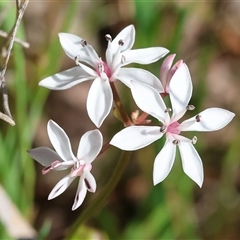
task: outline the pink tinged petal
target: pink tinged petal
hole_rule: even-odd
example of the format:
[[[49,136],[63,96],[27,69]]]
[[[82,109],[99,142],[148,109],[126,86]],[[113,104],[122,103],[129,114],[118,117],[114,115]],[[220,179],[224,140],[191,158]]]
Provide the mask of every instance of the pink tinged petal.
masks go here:
[[[176,145],[175,145],[170,141],[167,140],[164,146],[155,159],[154,163],[153,172],[153,181],[154,185],[155,185],[163,181],[168,175],[172,168],[174,161],[176,153]]]
[[[75,35],[66,33],[59,33],[59,37],[61,45],[65,52],[71,59],[75,60],[76,56],[79,56],[81,62],[84,62],[88,64],[93,67],[96,66],[96,62],[97,64],[99,58],[96,52],[91,45],[87,44],[86,46],[83,42],[84,40],[81,38]]]
[[[176,120],[180,119],[184,114],[187,106],[192,95],[192,84],[190,74],[188,68],[186,64],[182,64],[178,70],[176,71],[171,80],[169,86],[169,93],[171,101],[173,113],[173,117]]]
[[[154,88],[159,93],[164,91],[162,84],[157,77],[148,71],[138,68],[121,68],[118,73],[117,78],[130,88],[130,81],[133,80],[137,82],[146,84]]]
[[[149,145],[153,142],[159,139],[164,135],[160,131],[160,127],[150,126],[131,126],[122,130],[115,135],[110,142],[110,144],[123,150],[131,151],[132,150],[136,150],[140,149]]]
[[[80,140],[78,149],[77,156],[78,159],[82,159],[88,164],[89,164],[96,158],[100,151],[102,147],[103,139],[102,135],[100,131],[96,129],[96,130],[89,131],[84,134]]]
[[[48,200],[50,200],[57,197],[58,196],[64,192],[72,182],[75,178],[76,177],[70,177],[71,172],[70,174],[69,174],[59,181],[55,186],[50,193],[48,197]]]
[[[45,147],[38,147],[27,151],[31,157],[37,161],[39,163],[44,166],[48,166],[52,164],[55,160],[63,161],[59,155],[56,152],[49,148]]]
[[[131,63],[148,64],[155,62],[166,55],[169,51],[168,49],[161,47],[150,47],[152,48],[148,48],[129,50],[124,52],[123,54],[124,58],[124,63],[123,61],[122,66],[124,66]]]
[[[167,77],[170,69],[172,65],[174,59],[176,55],[177,54],[172,54],[167,57],[166,57],[161,66],[160,71],[160,79],[164,87],[166,87],[167,81]]]
[[[235,114],[227,110],[219,108],[210,108],[201,112],[197,115],[185,121],[180,124],[181,131],[213,131],[218,130],[224,127],[232,120],[235,115]]]
[[[91,87],[88,94],[87,103],[87,108],[88,114],[93,123],[98,127],[100,127],[105,119],[109,113],[111,109],[113,100],[112,92],[111,90],[109,81],[105,80],[103,80],[100,78],[96,78],[91,86]]]
[[[126,27],[113,39],[112,44],[112,55],[114,55],[119,46],[119,41],[122,40],[123,40],[123,46],[121,46],[121,52],[131,49],[134,43],[135,39],[135,29],[133,25],[130,25]]]
[[[182,161],[182,163],[183,169],[186,175],[187,175],[195,182],[201,187],[203,183],[204,176],[203,172],[203,168],[201,159],[193,145],[191,143],[181,142],[178,144]]]
[[[80,178],[77,191],[76,194],[73,206],[72,205],[72,209],[73,211],[77,209],[83,202],[85,198],[87,191],[86,185],[84,181],[84,179],[85,178],[81,177]]]
[[[65,71],[63,71],[52,76],[48,77],[44,79],[39,82],[39,86],[41,86],[45,87],[49,89],[56,90],[62,90],[70,88],[80,83],[85,81],[94,79],[94,77],[93,77],[86,72],[86,71],[82,69],[78,66],[74,67]]]
[[[131,91],[134,99],[139,108],[143,111],[151,115],[156,118],[163,123],[167,122],[168,123],[170,118],[168,112],[165,112],[166,108],[165,104],[159,93],[153,88],[146,84],[139,83],[135,81],[131,81]]]
[[[51,120],[49,120],[47,127],[48,134],[51,142],[56,151],[63,160],[66,161],[75,159],[75,157],[73,153],[72,152],[70,141],[68,137],[64,131],[58,124]]]
[[[88,169],[84,168],[83,172],[84,171],[82,178],[83,176],[84,180],[84,181],[88,191],[93,192],[97,191],[96,190],[96,185],[97,187],[95,179],[91,173]]]

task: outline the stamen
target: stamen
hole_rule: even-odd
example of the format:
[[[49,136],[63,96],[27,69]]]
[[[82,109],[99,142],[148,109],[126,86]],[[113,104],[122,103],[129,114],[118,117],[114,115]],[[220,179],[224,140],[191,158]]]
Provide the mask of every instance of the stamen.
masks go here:
[[[106,40],[112,42],[112,38],[111,35],[107,34],[105,36]]]
[[[87,45],[87,41],[83,39],[82,38],[81,42],[80,42],[83,47],[85,47]]]
[[[181,141],[176,139],[172,142],[174,145],[178,145],[180,142]]]
[[[192,139],[192,143],[195,144],[196,144],[197,140],[198,140],[196,136],[195,135]]]
[[[124,42],[121,38],[118,42],[119,45],[122,46],[124,45]]]
[[[103,64],[99,63],[98,65],[98,69],[99,73],[103,73],[104,72],[104,68]]]
[[[189,105],[185,108],[188,110],[190,110],[190,111],[195,109],[195,106],[193,105]]]
[[[201,118],[200,120],[201,116],[199,115],[200,114],[196,115],[196,121],[199,122],[200,122]]]
[[[125,56],[123,54],[121,57],[121,63],[123,64],[126,60]]]
[[[76,65],[79,65],[80,60],[80,56],[78,55],[77,55],[74,60],[75,60]]]
[[[171,112],[173,110],[170,108],[166,108],[164,112],[167,113],[167,112]]]
[[[87,188],[90,189],[91,189],[91,187],[87,179],[85,178],[84,177],[84,181],[85,183]]]
[[[162,127],[161,125],[160,132],[163,133],[166,131],[167,127],[163,125]]]

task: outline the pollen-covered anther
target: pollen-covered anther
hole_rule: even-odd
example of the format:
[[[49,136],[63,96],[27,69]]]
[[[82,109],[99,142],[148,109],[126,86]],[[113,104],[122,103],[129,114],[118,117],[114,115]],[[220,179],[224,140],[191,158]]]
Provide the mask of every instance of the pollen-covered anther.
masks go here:
[[[74,59],[77,66],[78,64],[79,66],[80,57],[78,54]]]
[[[201,118],[202,117],[198,114],[199,115],[195,115],[197,116],[195,117],[197,122],[200,122]]]
[[[91,186],[86,178],[84,178],[84,181],[86,185],[87,189],[91,189]]]
[[[174,145],[178,145],[180,142],[181,141],[176,139],[172,142]]]
[[[164,112],[167,113],[172,111],[172,109],[170,108],[166,108]]]
[[[112,38],[110,34],[106,34],[105,36],[106,40],[112,42]]]
[[[165,126],[161,126],[160,131],[161,133],[165,133],[167,129],[167,127]]]
[[[124,42],[121,38],[118,42],[119,46],[123,46],[124,44]]]
[[[195,109],[195,106],[193,105],[188,105],[186,108],[186,109],[191,111]]]
[[[125,56],[123,54],[121,57],[121,63],[123,64],[126,60]]]
[[[197,140],[198,140],[196,136],[195,135],[192,139],[192,143],[195,144],[196,144]]]
[[[87,41],[84,39],[82,39],[81,42],[80,42],[83,47],[85,47],[87,45]]]

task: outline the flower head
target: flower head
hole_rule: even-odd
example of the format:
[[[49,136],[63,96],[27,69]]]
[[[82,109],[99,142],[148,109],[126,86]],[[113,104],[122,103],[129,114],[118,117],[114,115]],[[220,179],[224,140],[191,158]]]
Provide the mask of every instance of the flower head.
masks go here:
[[[135,29],[133,25],[130,25],[125,28],[112,40],[112,38],[108,33],[105,38],[108,42],[105,59],[100,58],[92,46],[88,44],[85,40],[72,34],[62,33],[59,34],[60,42],[66,54],[76,62],[77,66],[44,79],[38,84],[40,85],[55,90],[67,89],[83,81],[94,80],[89,91],[87,101],[87,109],[89,117],[97,127],[100,127],[102,123],[111,110],[113,99],[110,83],[119,80],[129,87],[130,87],[130,80],[134,79],[136,81],[148,84],[155,88],[158,92],[162,92],[163,88],[161,83],[154,75],[147,71],[139,68],[121,68],[124,66],[131,63],[149,64],[158,60],[169,52],[167,49],[160,47],[155,47],[131,50],[135,40]]]
[[[73,210],[77,209],[82,203],[86,195],[87,190],[91,192],[95,192],[96,188],[96,183],[94,178],[90,171],[91,171],[92,167],[91,162],[96,158],[102,147],[102,136],[99,130],[95,130],[89,131],[84,134],[80,140],[78,149],[77,156],[74,155],[71,148],[70,142],[68,137],[62,128],[53,121],[49,120],[47,128],[48,134],[51,142],[56,151],[56,152],[49,148],[45,147],[40,147],[29,150],[28,152],[30,156],[45,167],[41,173],[45,174],[51,170],[63,170],[71,167],[70,173],[58,182],[52,190],[48,197],[49,200],[54,198],[58,196],[64,192],[76,177],[80,177],[77,191],[72,209]]]
[[[192,94],[192,84],[190,75],[186,65],[182,64],[176,71],[171,80],[169,86],[169,94],[172,107],[171,109],[166,107],[164,102],[157,91],[151,87],[144,84],[132,81],[132,85],[131,90],[135,101],[140,109],[158,119],[161,124],[157,126],[130,126],[117,133],[110,142],[110,144],[124,150],[136,150],[144,147],[159,139],[164,135],[166,136],[166,141],[164,146],[155,159],[153,173],[153,181],[155,185],[164,180],[169,173],[173,165],[176,153],[176,147],[179,147],[184,172],[201,187],[203,182],[203,172],[202,161],[193,145],[196,143],[197,138],[189,139],[181,135],[181,132],[186,131],[213,131],[221,129],[231,121],[235,114],[226,110],[219,108],[210,108],[203,111],[191,118],[180,123],[179,121],[186,111],[194,109],[192,105],[188,105]]]

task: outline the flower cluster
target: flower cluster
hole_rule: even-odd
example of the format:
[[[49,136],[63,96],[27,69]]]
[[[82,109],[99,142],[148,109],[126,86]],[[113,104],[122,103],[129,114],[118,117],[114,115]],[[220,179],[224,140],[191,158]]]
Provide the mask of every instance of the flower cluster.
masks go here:
[[[140,68],[130,68],[124,67],[131,63],[149,64],[155,62],[166,55],[169,51],[162,47],[155,47],[140,49],[132,49],[135,38],[135,27],[131,25],[125,28],[113,39],[109,34],[105,35],[108,44],[104,61],[98,55],[92,46],[88,44],[86,40],[71,34],[59,33],[60,42],[66,54],[77,63],[75,67],[46,78],[41,81],[38,85],[54,90],[60,90],[67,89],[84,81],[93,80],[88,94],[86,107],[90,119],[99,128],[112,109],[113,101],[116,103],[120,99],[115,99],[116,95],[114,83],[117,79],[130,88],[133,98],[139,108],[143,113],[139,117],[139,111],[132,112],[132,119],[126,124],[124,116],[124,108],[117,106],[125,128],[119,132],[111,139],[110,144],[123,150],[130,151],[137,150],[150,144],[165,135],[166,139],[164,146],[155,159],[153,170],[153,181],[155,185],[164,180],[170,172],[174,162],[177,145],[179,147],[184,172],[201,187],[203,182],[203,169],[201,159],[193,145],[197,142],[197,136],[189,139],[180,134],[185,131],[213,131],[221,129],[229,123],[235,115],[231,112],[220,108],[210,108],[203,111],[188,120],[178,122],[188,110],[193,110],[194,106],[189,104],[193,90],[191,78],[187,65],[181,60],[177,62],[172,66],[175,54],[167,56],[160,69],[160,80],[150,72]],[[76,209],[83,203],[87,190],[94,193],[96,189],[96,183],[91,171],[93,160],[102,152],[103,138],[98,128],[87,132],[81,138],[76,157],[72,152],[69,139],[63,129],[50,119],[47,127],[49,138],[56,152],[46,147],[39,147],[28,151],[33,158],[44,166],[43,174],[53,170],[63,170],[71,167],[70,173],[57,183],[49,195],[49,199],[55,198],[65,191],[74,179],[78,176],[80,177],[78,188],[72,210]],[[157,119],[160,124],[150,125],[151,120],[147,119],[149,115]],[[163,98],[169,96],[171,103],[171,108],[166,106]]]

